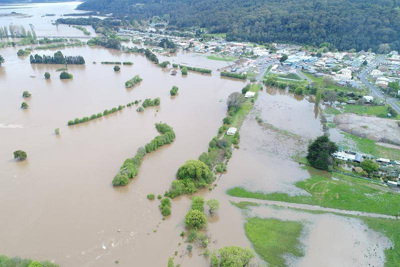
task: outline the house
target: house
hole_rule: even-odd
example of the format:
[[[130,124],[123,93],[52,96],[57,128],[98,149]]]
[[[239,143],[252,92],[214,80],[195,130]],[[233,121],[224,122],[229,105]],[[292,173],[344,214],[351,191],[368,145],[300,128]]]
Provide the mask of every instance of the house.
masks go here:
[[[356,159],[356,155],[350,154],[343,151],[340,151],[333,154],[333,156],[337,159],[345,161],[354,161]]]
[[[237,133],[237,128],[233,127],[230,127],[227,132],[227,135],[231,136],[235,135],[236,131]]]
[[[247,93],[246,91],[245,98],[253,98],[255,96],[255,92],[248,91]]]
[[[371,96],[363,96],[363,101],[364,99],[365,103],[369,103],[373,102],[374,98]]]
[[[379,163],[390,164],[390,159],[380,158],[379,158],[375,161]]]

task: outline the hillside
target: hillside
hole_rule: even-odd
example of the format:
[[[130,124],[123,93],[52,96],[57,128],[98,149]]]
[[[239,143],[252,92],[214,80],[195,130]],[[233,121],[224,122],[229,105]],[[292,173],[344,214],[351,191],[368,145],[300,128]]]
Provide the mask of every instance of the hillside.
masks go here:
[[[94,10],[109,13],[113,13],[118,16],[128,15],[130,19],[148,19],[154,16],[170,17],[170,24],[180,28],[195,26],[207,28],[214,33],[226,33],[229,40],[261,42],[283,42],[316,45],[327,42],[340,50],[352,49],[365,50],[370,48],[377,51],[380,44],[389,43],[392,49],[400,50],[400,0],[332,0],[328,1],[320,0],[251,0],[247,1],[233,0],[166,0],[162,1],[152,0],[88,0],[81,5],[80,9]]]

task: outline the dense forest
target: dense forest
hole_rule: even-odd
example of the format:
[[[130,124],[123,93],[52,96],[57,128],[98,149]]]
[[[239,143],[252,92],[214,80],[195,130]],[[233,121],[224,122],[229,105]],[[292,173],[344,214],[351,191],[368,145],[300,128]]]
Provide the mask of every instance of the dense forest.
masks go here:
[[[263,43],[276,42],[318,45],[327,42],[339,50],[355,49],[364,50],[371,48],[376,51],[380,44],[389,43],[392,49],[400,50],[400,0],[249,0],[245,1],[239,0],[162,0],[88,0],[78,8],[89,10],[94,10],[106,13],[113,13],[118,17],[128,16],[130,20],[143,20],[150,19],[156,16],[169,20],[169,25],[179,28],[196,27],[208,28],[211,33],[227,33],[227,40],[248,41]]]

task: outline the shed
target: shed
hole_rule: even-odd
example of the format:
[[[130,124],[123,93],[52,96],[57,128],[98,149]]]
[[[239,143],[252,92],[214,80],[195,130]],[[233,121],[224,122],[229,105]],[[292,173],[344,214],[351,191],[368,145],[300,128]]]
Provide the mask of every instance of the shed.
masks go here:
[[[255,92],[248,91],[247,93],[246,91],[245,98],[253,98],[255,96]]]
[[[230,127],[227,132],[227,135],[233,136],[237,132],[237,128],[233,127]]]

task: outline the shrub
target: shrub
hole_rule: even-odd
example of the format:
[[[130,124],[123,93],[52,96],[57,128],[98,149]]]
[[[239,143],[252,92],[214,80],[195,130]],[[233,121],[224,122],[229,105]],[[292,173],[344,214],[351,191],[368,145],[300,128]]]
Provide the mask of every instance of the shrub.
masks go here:
[[[154,200],[155,199],[155,195],[153,194],[148,194],[147,197],[148,200]]]
[[[92,120],[96,119],[98,117],[96,116],[98,115],[95,114],[91,115],[89,119]]]
[[[224,124],[228,124],[228,125],[232,124],[233,120],[233,117],[229,116],[228,116],[224,118],[223,121]]]
[[[113,68],[115,72],[121,71],[120,70],[120,66],[116,66],[118,65],[114,66],[114,68]]]
[[[27,153],[21,150],[18,150],[13,153],[14,157],[14,159],[21,161],[25,160],[27,157]]]
[[[79,124],[80,122],[79,118],[75,118],[74,120],[74,124]]]
[[[55,130],[55,135],[59,135],[60,134],[60,130],[61,129],[57,128]]]
[[[24,91],[22,95],[23,98],[27,98],[31,97],[31,95],[28,91]]]
[[[69,122],[68,120],[68,126],[70,126],[74,125],[74,121],[70,120]]]
[[[101,113],[99,113],[95,116],[98,118],[102,117],[104,115]]]
[[[104,116],[109,115],[109,111],[108,110],[104,110],[103,114]]]
[[[242,94],[244,95],[249,91],[251,86],[250,85],[250,84],[246,85],[242,90]]]
[[[204,198],[200,196],[195,196],[191,198],[193,199],[192,200],[191,209],[193,210],[197,210],[203,212],[204,212]]]
[[[46,80],[50,79],[51,76],[49,72],[45,72],[44,76]]]
[[[157,197],[160,201],[162,199],[162,195],[159,194]]]
[[[217,173],[221,173],[225,172],[227,168],[226,164],[223,163],[219,163],[216,167],[216,171]]]
[[[170,91],[170,95],[172,96],[176,95],[179,89],[177,86],[173,86],[171,90]]]
[[[136,109],[138,110],[135,111],[139,112],[143,112],[144,110],[144,108],[142,106]]]
[[[206,203],[209,209],[209,213],[212,214],[219,209],[219,201],[215,199],[211,199],[206,202]]]
[[[202,229],[207,223],[207,219],[204,213],[198,210],[190,210],[185,217],[185,223],[186,227],[196,229]]]
[[[196,230],[192,229],[193,230],[189,230],[191,231],[189,232],[187,241],[190,243],[194,242],[198,237],[198,234]]]
[[[63,71],[60,75],[60,79],[72,79],[73,77],[73,75],[68,73],[68,72]]]
[[[21,105],[21,109],[27,109],[29,107],[27,103],[25,102],[24,101]]]

